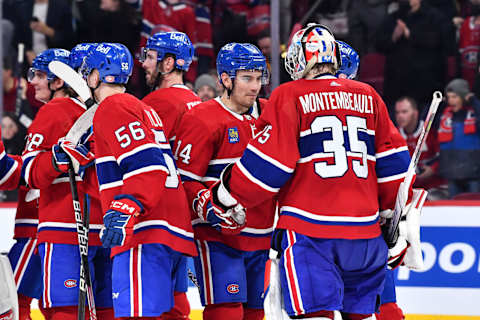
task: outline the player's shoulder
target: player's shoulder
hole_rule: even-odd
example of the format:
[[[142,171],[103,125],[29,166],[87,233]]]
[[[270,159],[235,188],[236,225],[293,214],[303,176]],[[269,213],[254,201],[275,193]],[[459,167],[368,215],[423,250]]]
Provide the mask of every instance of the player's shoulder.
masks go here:
[[[337,79],[338,82],[351,90],[361,91],[367,93],[374,94],[378,94],[374,88],[369,84],[364,82],[359,81],[350,79]]]
[[[213,99],[200,103],[185,113],[182,118],[182,121],[195,123],[202,124],[206,126],[210,126],[217,121],[218,124],[219,116],[221,111],[221,107],[219,103],[214,99]]]
[[[40,108],[34,120],[40,119],[44,121],[48,119],[49,120],[61,121],[63,115],[73,115],[83,111],[87,108],[81,103],[71,98],[62,98],[55,98],[51,100]]]
[[[134,96],[127,93],[119,93],[110,96],[104,99],[99,105],[94,117],[96,119],[104,119],[109,121],[122,116],[122,115],[135,113],[144,108],[148,108],[146,104]]]

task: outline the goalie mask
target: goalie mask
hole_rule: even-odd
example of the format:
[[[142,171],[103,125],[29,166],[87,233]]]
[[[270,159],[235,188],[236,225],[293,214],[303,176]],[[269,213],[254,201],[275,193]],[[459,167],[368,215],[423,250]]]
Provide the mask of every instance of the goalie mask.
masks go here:
[[[303,78],[316,64],[325,63],[332,63],[336,72],[340,68],[341,64],[340,50],[336,41],[329,29],[322,25],[316,24],[310,24],[305,28],[300,30],[293,36],[292,41],[288,49],[285,61],[285,66],[286,70],[294,81]]]

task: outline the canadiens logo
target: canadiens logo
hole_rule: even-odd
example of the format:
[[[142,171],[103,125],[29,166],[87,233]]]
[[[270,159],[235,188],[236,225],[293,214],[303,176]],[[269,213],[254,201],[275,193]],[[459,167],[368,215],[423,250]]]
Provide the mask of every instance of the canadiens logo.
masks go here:
[[[232,127],[234,128],[228,128],[228,139],[229,143],[235,143],[239,142],[239,133],[237,127]]]
[[[227,287],[227,292],[231,294],[238,294],[239,292],[239,285],[237,284],[229,284]]]
[[[73,279],[68,279],[64,281],[64,286],[67,288],[73,288],[77,286],[77,281]]]

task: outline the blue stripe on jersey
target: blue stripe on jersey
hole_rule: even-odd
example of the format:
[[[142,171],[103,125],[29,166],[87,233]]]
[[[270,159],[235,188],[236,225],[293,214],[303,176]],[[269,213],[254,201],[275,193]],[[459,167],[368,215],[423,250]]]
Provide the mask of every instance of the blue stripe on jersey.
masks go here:
[[[181,179],[183,182],[190,181],[199,181],[197,180],[182,174],[180,174]]]
[[[100,186],[119,181],[123,181],[123,177],[120,169],[116,161],[112,160],[98,163],[96,163],[96,169],[99,185]]]
[[[203,6],[196,6],[195,11],[195,12],[196,17],[207,18],[205,19],[210,19],[210,15],[209,10],[207,7]]]
[[[150,166],[162,166],[167,168],[167,166],[161,149],[154,147],[139,151],[121,160],[119,164],[121,170],[124,175],[130,172],[144,168]]]
[[[263,234],[258,234],[247,232],[242,231],[241,230],[240,235],[248,237],[257,238],[261,238],[268,237],[270,238],[273,233],[274,232],[271,232]]]
[[[11,158],[6,154],[5,154],[0,161],[0,180],[4,178],[10,170],[11,170],[15,163],[15,160]]]
[[[403,151],[397,152],[387,156],[379,158],[376,161],[375,167],[377,176],[379,178],[383,178],[399,174],[405,173],[407,170],[409,165],[410,159],[409,151],[407,149]]]
[[[77,229],[75,228],[63,227],[53,227],[43,226],[38,229],[38,232],[47,231],[56,231],[73,232],[77,232]],[[100,233],[100,230],[102,229],[94,229],[90,228],[89,231],[89,233]]]
[[[324,142],[332,140],[332,131],[324,131],[300,137],[299,142],[299,152],[301,158],[305,158],[314,154],[324,152]],[[365,142],[367,149],[367,154],[371,156],[375,156],[375,140],[373,135],[371,135],[364,131],[358,131],[358,137],[359,141]],[[344,138],[344,146],[346,151],[350,151],[350,143],[347,130],[343,132]]]
[[[168,232],[177,237],[181,238],[185,240],[192,241],[193,243],[193,238],[191,237],[186,236],[180,233],[174,231],[169,228],[168,227],[168,226],[156,224],[154,225],[148,225],[134,230],[134,234],[136,234],[143,231],[154,229],[162,229]]]
[[[326,225],[347,226],[363,226],[372,225],[377,223],[379,219],[379,216],[375,219],[371,221],[361,222],[357,222],[335,221],[324,221],[312,219],[296,213],[290,211],[284,210],[282,210],[280,214],[281,215],[285,215],[294,217],[313,224],[322,225]]]
[[[149,24],[145,19],[143,19],[142,24],[142,28],[141,32],[148,34],[151,34],[152,28]]]
[[[205,173],[205,177],[220,179],[220,177],[221,173],[228,164],[226,163],[224,164],[218,164],[208,165],[207,172]]]
[[[249,149],[247,148],[244,153],[240,161],[246,170],[254,177],[269,186],[273,188],[279,188],[283,186],[291,176],[292,174],[286,172],[262,158]]]
[[[26,183],[28,184],[31,182],[27,181],[26,173],[26,169],[29,163],[34,160],[35,156],[31,156],[24,159],[23,162],[21,172],[21,176]]]

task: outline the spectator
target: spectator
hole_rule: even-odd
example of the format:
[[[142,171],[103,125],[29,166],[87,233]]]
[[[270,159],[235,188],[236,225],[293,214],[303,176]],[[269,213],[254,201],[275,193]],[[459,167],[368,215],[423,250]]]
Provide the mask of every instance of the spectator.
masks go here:
[[[469,82],[470,87],[474,86],[475,77],[478,72],[477,65],[478,67],[478,58],[480,50],[480,11],[476,11],[475,15],[467,17],[462,24],[459,33],[459,48],[461,64],[461,77]]]
[[[5,148],[5,152],[12,155],[21,155],[24,148],[25,144],[26,129],[19,124],[16,119],[15,115],[7,112],[3,116],[1,125],[2,129],[2,138]],[[0,201],[18,201],[18,190],[2,190],[0,193]]]
[[[480,101],[469,91],[468,82],[462,79],[455,79],[446,86],[447,106],[441,115],[440,124],[438,131],[438,139],[440,143],[440,174],[448,180],[448,188],[450,197],[465,192],[480,192]]]
[[[13,76],[12,59],[10,58],[4,58],[3,79],[3,111],[10,112],[16,112],[16,101],[17,95],[18,79]],[[36,112],[43,103],[39,101],[34,98],[35,94],[35,90],[31,85],[27,83],[25,79],[21,78],[22,94],[22,100],[21,109],[19,111],[29,116],[29,117],[33,117]]]
[[[422,151],[417,168],[417,175],[414,186],[418,188],[423,188],[429,191],[429,196],[435,197],[435,199],[446,198],[447,196],[444,186],[446,182],[438,175],[439,167],[439,145],[436,132],[430,131]],[[409,97],[405,96],[398,99],[395,104],[395,120],[401,134],[406,140],[410,155],[412,156],[416,146],[422,129],[424,125],[424,121],[419,118],[419,113],[416,101]]]
[[[386,102],[390,108],[399,97],[409,94],[418,102],[420,109],[431,100],[431,96],[435,89],[444,87],[447,71],[447,56],[453,54],[453,48],[454,40],[450,38],[449,28],[451,23],[437,9],[430,7],[421,0],[401,0],[398,10],[387,16],[378,34],[377,41],[377,48],[386,55],[384,93]]]
[[[92,42],[96,43],[105,42],[121,43],[127,46],[131,53],[136,51],[140,35],[140,22],[136,14],[135,9],[128,4],[125,0],[102,0],[99,2],[95,0],[78,1],[78,5],[81,15],[79,26],[82,31],[80,35],[80,42]]]
[[[216,79],[210,75],[208,74],[204,74],[202,75],[196,79],[195,84],[195,91],[202,101],[203,102],[214,98],[217,96],[216,85]]]
[[[2,139],[5,146],[5,152],[12,155],[21,155],[23,151],[25,146],[25,142],[26,130],[18,123],[14,114],[13,113],[5,112],[3,116],[1,125],[2,129]]]
[[[24,1],[17,1],[13,8],[17,12],[13,15],[15,20],[14,22],[17,42],[23,42],[25,45],[27,59],[30,65],[36,55],[48,48],[56,47],[70,49],[75,39],[72,23],[72,10],[68,1],[60,0],[26,0]]]
[[[387,13],[387,0],[358,0],[356,1],[351,1],[347,10],[349,31],[348,39],[348,43],[357,51],[360,56],[375,51],[375,33],[384,20]]]

